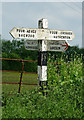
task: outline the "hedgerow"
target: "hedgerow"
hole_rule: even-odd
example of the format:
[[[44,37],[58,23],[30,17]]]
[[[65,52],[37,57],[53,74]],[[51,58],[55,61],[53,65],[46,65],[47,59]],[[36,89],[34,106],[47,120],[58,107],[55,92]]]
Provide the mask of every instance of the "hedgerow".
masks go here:
[[[58,58],[54,59],[54,57],[48,59],[48,80],[47,82],[48,92],[47,96],[43,96],[41,92],[38,92],[38,89],[33,90],[24,92],[19,94],[18,93],[14,93],[17,95],[8,96],[7,94],[9,93],[3,93],[2,104],[2,117],[5,118],[38,118],[38,119],[42,118],[46,118],[51,119],[49,118],[62,119],[79,119],[83,120],[83,110],[82,91],[82,81],[83,83],[82,75],[83,77],[82,68],[82,64],[83,66],[82,59],[82,54],[81,57],[75,56],[74,55],[74,60],[72,57],[71,60],[66,62],[65,59],[62,58],[65,56],[61,56],[61,58]]]

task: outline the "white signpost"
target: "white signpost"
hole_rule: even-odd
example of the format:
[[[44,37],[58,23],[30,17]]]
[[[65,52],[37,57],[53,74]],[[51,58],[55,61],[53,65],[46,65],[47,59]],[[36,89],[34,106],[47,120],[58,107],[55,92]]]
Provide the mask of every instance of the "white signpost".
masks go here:
[[[53,30],[43,29],[38,29],[24,28],[18,28],[14,27],[10,32],[10,33],[14,38],[18,39],[22,39],[35,40],[43,40],[41,39],[50,40],[72,40],[74,37],[74,35],[72,31],[57,30]]]
[[[68,40],[72,40],[74,37],[74,35],[72,31],[57,30],[49,29],[48,28],[48,23],[47,19],[42,19],[38,21],[38,29],[26,28],[18,28],[14,27],[10,32],[10,34],[11,34],[13,38],[20,39],[28,39],[25,42],[25,48],[28,50],[38,50],[38,83],[41,87],[43,91],[44,90],[47,88],[47,51],[58,51],[58,52],[62,51],[66,51],[69,45],[67,41]],[[43,92],[44,95],[46,95],[46,92]]]

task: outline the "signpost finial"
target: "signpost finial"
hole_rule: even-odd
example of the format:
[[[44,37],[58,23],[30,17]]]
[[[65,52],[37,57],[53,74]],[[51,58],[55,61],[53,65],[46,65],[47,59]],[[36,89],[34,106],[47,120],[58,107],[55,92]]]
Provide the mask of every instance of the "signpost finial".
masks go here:
[[[48,29],[48,20],[44,18],[43,18],[39,20],[38,23],[38,28],[43,29]]]

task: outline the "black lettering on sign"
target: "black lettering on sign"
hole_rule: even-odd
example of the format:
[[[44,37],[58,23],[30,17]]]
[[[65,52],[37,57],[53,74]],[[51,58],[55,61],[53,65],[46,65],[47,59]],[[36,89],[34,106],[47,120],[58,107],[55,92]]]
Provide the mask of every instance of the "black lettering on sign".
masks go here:
[[[50,31],[50,34],[57,34],[57,31]]]
[[[65,39],[71,39],[70,36],[54,36],[52,37],[58,39],[56,38],[60,39],[58,38]]]
[[[63,44],[58,41],[56,41],[55,40],[54,45],[61,45]]]
[[[25,32],[25,30],[22,31]]]
[[[28,37],[34,38],[36,36],[33,34],[19,34],[19,37],[25,37],[30,38]]]
[[[34,39],[34,34],[33,37]]]
[[[49,50],[60,50],[60,47],[53,46],[49,48],[51,49]]]
[[[27,33],[36,33],[36,30],[27,30]]]
[[[25,34],[21,34],[21,37],[25,37]]]
[[[58,41],[52,41],[48,43],[51,45],[60,45],[62,44]]]
[[[36,33],[36,30],[31,30],[31,33]]]
[[[28,36],[26,33],[26,38]]]
[[[38,49],[38,47],[36,46],[26,46],[27,49]]]
[[[25,32],[24,28],[23,30],[19,29],[15,29],[17,30],[15,31],[20,33],[21,32]]]
[[[72,32],[61,32],[61,34],[68,35],[72,35]]]
[[[27,45],[31,45],[30,44],[27,40]]]
[[[29,49],[37,49],[37,46],[28,46]]]
[[[30,33],[30,30],[27,30],[27,33]]]
[[[22,33],[24,30],[21,30]]]
[[[59,36],[54,36],[54,38],[57,38]]]
[[[18,30],[20,29],[16,29],[16,32],[20,31]]]

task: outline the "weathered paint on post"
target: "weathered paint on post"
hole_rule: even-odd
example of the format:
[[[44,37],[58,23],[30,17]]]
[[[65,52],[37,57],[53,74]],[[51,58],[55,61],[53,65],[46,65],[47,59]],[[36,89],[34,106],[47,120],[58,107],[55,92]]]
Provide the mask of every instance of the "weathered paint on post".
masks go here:
[[[38,46],[39,50],[38,55],[38,83],[41,88],[41,90],[43,90],[43,95],[46,95],[47,94],[46,91],[44,93],[44,90],[48,89],[47,88],[47,40],[43,39],[44,40],[38,40]],[[44,30],[48,28],[48,21],[46,19],[42,19],[38,21],[38,25],[41,25],[39,26],[37,27],[39,28],[44,28]]]

